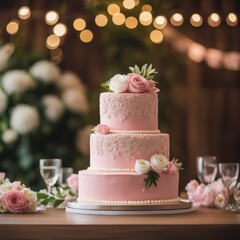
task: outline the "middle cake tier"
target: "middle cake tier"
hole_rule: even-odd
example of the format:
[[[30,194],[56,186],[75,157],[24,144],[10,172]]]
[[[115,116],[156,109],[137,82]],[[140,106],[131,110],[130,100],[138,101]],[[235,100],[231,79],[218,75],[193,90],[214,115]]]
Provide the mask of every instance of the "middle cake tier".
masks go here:
[[[158,134],[102,134],[93,133],[90,137],[90,167],[92,170],[99,171],[103,170],[114,171],[118,170],[125,171],[134,170],[136,160],[139,159],[150,160],[151,156],[155,154],[162,154],[169,158],[169,135],[162,133]]]

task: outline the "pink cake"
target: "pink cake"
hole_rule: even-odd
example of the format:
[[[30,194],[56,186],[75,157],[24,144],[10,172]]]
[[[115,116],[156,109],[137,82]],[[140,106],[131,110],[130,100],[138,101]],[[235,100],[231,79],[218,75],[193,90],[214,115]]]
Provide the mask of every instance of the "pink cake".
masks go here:
[[[169,162],[169,134],[161,133],[158,127],[158,100],[157,89],[153,83],[151,91],[145,90],[141,92],[132,92],[129,86],[125,92],[106,92],[100,94],[100,123],[90,137],[90,167],[86,170],[79,171],[79,181],[78,202],[85,203],[110,205],[115,204],[137,204],[141,205],[148,204],[166,204],[179,202],[179,173],[180,163],[175,160]],[[131,84],[131,79],[127,76],[127,84]],[[145,84],[150,84],[151,80]]]

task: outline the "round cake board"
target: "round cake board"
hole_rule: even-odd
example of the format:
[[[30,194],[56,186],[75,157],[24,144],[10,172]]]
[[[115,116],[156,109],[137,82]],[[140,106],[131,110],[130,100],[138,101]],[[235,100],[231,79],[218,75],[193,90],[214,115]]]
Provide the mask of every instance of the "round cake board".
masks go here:
[[[109,205],[87,204],[83,204],[76,202],[68,202],[66,208],[65,207],[66,212],[93,215],[155,215],[178,214],[187,213],[191,212],[196,211],[196,208],[193,208],[191,203],[188,203],[182,202],[174,204],[156,205]]]

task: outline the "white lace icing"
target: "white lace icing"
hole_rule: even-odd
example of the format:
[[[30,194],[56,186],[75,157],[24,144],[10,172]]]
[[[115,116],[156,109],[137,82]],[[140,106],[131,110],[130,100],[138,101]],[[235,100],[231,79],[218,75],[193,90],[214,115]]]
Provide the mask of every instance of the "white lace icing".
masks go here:
[[[158,110],[158,105],[157,94],[155,93],[128,94],[124,93],[122,94],[106,93],[102,93],[100,96],[100,115],[102,116],[107,115],[108,119],[112,117],[110,116],[119,117],[120,121],[123,121],[129,115],[138,116],[146,116],[150,118],[150,119],[154,119],[156,117]]]
[[[110,130],[110,133],[125,134],[156,134],[160,133],[160,130],[156,129],[158,130]]]
[[[174,199],[158,200],[151,200],[131,201],[127,201],[109,200],[80,200],[78,199],[77,201],[82,204],[91,204],[108,205],[159,205],[179,203],[180,202],[180,198],[172,198]]]
[[[135,172],[135,169],[127,168],[98,168],[88,167],[88,170],[96,172]]]
[[[119,134],[110,134],[106,135],[96,134],[91,134],[90,140],[90,144],[91,154],[99,155],[103,155],[105,153],[111,153],[112,157],[115,158],[121,155],[124,159],[128,160],[135,157],[137,155],[144,153],[155,154],[160,153],[165,155],[169,158],[169,139],[168,134],[148,134],[140,135],[134,134],[136,135],[127,134],[129,135]]]

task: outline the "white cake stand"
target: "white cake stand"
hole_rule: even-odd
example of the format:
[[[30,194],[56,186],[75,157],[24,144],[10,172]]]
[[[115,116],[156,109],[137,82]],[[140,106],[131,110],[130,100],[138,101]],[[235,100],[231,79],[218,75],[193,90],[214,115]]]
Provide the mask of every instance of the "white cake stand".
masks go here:
[[[174,204],[162,205],[107,205],[87,204],[83,204],[76,202],[68,202],[66,208],[65,207],[66,212],[83,214],[92,215],[161,215],[178,214],[187,213],[191,212],[196,211],[196,208],[192,207],[192,204],[188,202],[182,202]]]

